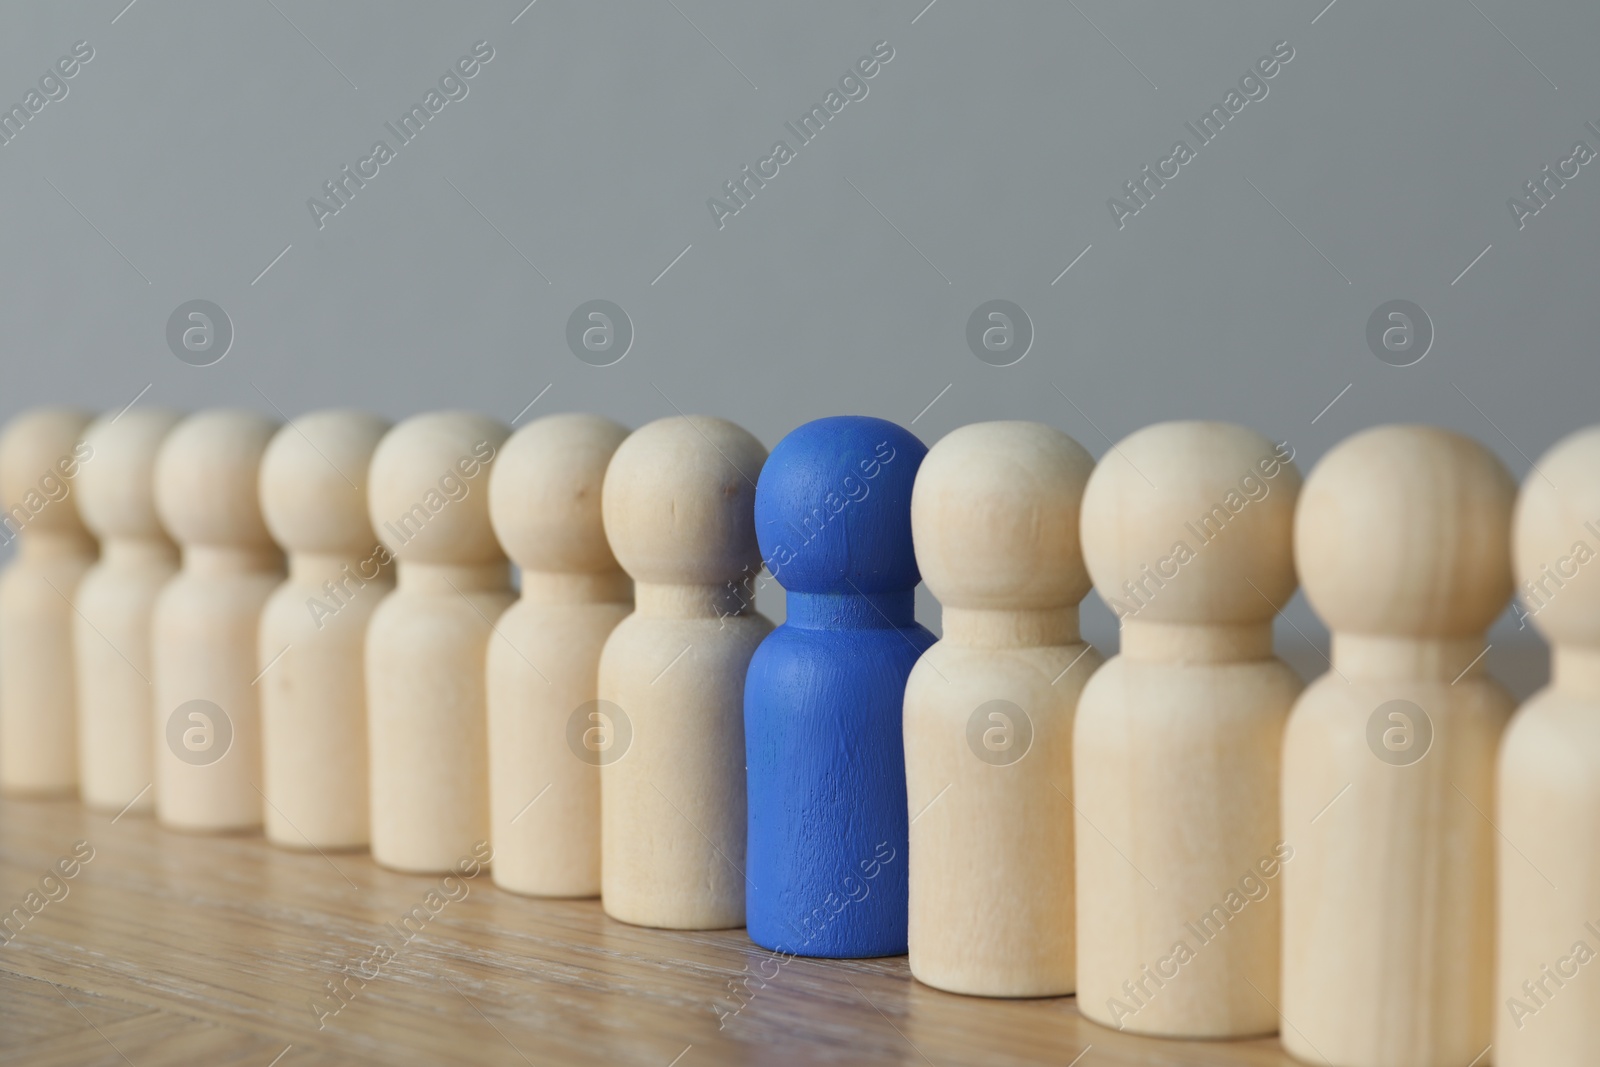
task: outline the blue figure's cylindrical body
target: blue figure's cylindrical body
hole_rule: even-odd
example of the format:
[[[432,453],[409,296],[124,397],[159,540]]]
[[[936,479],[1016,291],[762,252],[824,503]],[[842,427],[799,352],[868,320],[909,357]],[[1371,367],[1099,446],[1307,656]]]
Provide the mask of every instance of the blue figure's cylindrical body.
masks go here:
[[[749,665],[744,692],[748,781],[747,922],[750,939],[770,949],[817,957],[866,957],[901,954],[907,950],[907,809],[901,709],[907,675],[934,636],[914,621],[912,596],[920,577],[912,550],[910,492],[927,447],[894,423],[867,417],[835,417],[810,422],[789,434],[775,447],[760,475],[755,500],[756,525],[764,562],[787,592],[787,621],[764,640]]]

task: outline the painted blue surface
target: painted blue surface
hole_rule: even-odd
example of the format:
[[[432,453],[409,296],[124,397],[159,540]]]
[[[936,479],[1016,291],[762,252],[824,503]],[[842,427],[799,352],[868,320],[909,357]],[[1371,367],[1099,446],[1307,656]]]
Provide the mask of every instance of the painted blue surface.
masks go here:
[[[747,923],[750,939],[767,948],[807,956],[842,958],[903,954],[907,948],[907,812],[901,710],[907,675],[934,636],[913,620],[913,591],[920,578],[914,557],[910,521],[910,493],[926,448],[911,432],[881,419],[848,416],[816,420],[793,431],[774,448],[759,477],[754,512],[763,560],[787,592],[787,621],[764,640],[749,665],[745,693],[749,829],[747,847]]]

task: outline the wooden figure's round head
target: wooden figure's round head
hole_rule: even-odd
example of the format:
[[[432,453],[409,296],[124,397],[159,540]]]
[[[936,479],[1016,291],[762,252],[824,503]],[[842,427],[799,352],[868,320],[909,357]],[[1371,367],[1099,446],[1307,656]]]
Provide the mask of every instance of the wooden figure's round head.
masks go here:
[[[1095,460],[1079,443],[1055,428],[1033,422],[1005,421],[970,424],[951,432],[930,449],[917,474],[911,502],[911,520],[917,562],[928,588],[947,609],[1043,609],[1075,606],[1087,593],[1091,584],[1080,546],[1080,508]]]
[[[6,536],[22,530],[56,533],[88,537],[71,484],[82,468],[81,438],[92,417],[90,413],[78,409],[50,407],[26,411],[13,418],[0,435],[0,519],[9,531]]]
[[[489,521],[488,486],[490,470],[510,430],[497,420],[477,413],[453,411],[421,414],[399,423],[381,439],[370,465],[368,488],[369,513],[372,526],[388,550],[403,563],[480,566],[506,562]]]
[[[353,410],[327,410],[307,414],[280,428],[269,444],[262,462],[260,492],[264,517],[274,538],[289,551],[336,554],[370,553],[377,544],[368,513],[367,484],[372,456],[390,425],[385,418]]]
[[[1292,549],[1293,515],[1302,480],[1289,448],[1243,426],[1223,422],[1181,421],[1146,426],[1112,447],[1092,473],[1084,497],[1081,527],[1083,550],[1094,585],[1122,619],[1183,624],[1247,624],[1268,622],[1292,595],[1296,585]]]
[[[602,491],[603,525],[612,550],[624,570],[638,582],[651,584],[718,585],[753,577],[760,565],[752,512],[756,481],[768,456],[764,447],[751,433],[726,420],[701,415],[656,420],[634,432],[618,447],[606,471]]]
[[[840,416],[815,420],[797,428],[779,442],[763,470],[755,495],[755,523],[763,559],[778,582],[791,593],[876,594],[911,590],[921,581],[912,542],[911,495],[927,447],[909,431],[886,420],[859,416]]]
[[[261,459],[279,424],[253,410],[215,409],[195,413],[178,424],[167,436],[158,455],[156,467],[156,496],[158,515],[174,540],[185,546],[221,547],[252,551],[276,551],[261,512],[258,489]]]
[[[1511,592],[1510,529],[1516,484],[1494,454],[1468,437],[1430,426],[1393,425],[1370,429],[1344,440],[1323,457],[1308,478],[1295,523],[1295,544],[1301,580],[1311,604],[1334,632],[1449,639],[1481,634],[1504,607]]]
[[[1600,646],[1600,425],[1567,436],[1539,459],[1524,481],[1516,502],[1513,531],[1513,556],[1520,597],[1529,622],[1555,645]]]
[[[86,455],[78,476],[79,507],[86,525],[100,538],[170,542],[170,538],[156,509],[155,468],[163,442],[184,417],[180,413],[156,408],[134,407],[115,415],[102,416],[90,425],[83,436]]]
[[[627,429],[608,419],[593,414],[565,413],[542,417],[521,428],[507,440],[490,476],[489,503],[492,526],[507,555],[526,571],[590,574],[617,572],[620,568],[605,535],[602,512],[602,489],[608,464],[628,434]]]

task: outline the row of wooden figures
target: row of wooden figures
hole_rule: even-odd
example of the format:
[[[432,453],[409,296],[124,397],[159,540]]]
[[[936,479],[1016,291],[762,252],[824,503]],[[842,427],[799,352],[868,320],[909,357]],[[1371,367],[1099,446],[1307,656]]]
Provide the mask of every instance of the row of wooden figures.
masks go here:
[[[1087,1018],[1146,1035],[1220,1038],[1273,1033],[1307,1062],[1383,1067],[1600,1064],[1600,862],[1600,565],[1600,427],[1567,438],[1538,463],[1523,488],[1475,441],[1426,426],[1378,427],[1345,440],[1303,482],[1289,447],[1235,424],[1174,421],[1134,432],[1099,462],[1059,430],[1022,421],[966,425],[929,450],[904,428],[862,416],[811,421],[768,451],[747,431],[716,417],[668,417],[633,432],[595,415],[555,414],[517,430],[466,412],[424,414],[394,426],[355,411],[317,412],[282,427],[247,411],[177,415],[140,408],[97,420],[59,408],[19,416],[0,439],[4,533],[21,547],[0,584],[0,787],[12,793],[72,790],[106,811],[151,807],[165,825],[213,832],[256,827],[287,848],[370,847],[377,862],[403,871],[442,871],[489,838],[498,885],[531,896],[595,896],[623,922],[685,930],[741,926],[769,950],[827,958],[908,953],[917,979],[959,993],[1018,998],[1075,993]],[[1521,709],[1484,671],[1485,633],[1514,590],[1523,582],[1523,613],[1554,645],[1553,683]],[[1272,621],[1299,581],[1333,634],[1330,672],[1306,689],[1273,651]],[[1107,662],[1079,637],[1078,606],[1092,582],[1121,618],[1121,654]],[[943,605],[942,641],[913,621],[913,589],[923,579]],[[787,590],[787,622],[775,629],[752,606],[768,574]]]

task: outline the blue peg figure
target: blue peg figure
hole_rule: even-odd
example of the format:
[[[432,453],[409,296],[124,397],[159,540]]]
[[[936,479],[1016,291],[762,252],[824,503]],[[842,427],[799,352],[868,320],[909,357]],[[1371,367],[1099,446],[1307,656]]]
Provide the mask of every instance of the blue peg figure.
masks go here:
[[[916,660],[936,638],[914,620],[914,590],[921,577],[913,553],[910,506],[913,483],[927,448],[908,430],[878,418],[845,416],[813,420],[790,433],[774,448],[759,478],[754,501],[757,533],[765,564],[787,592],[787,619],[759,645],[746,676],[745,715],[748,787],[747,923],[750,939],[768,949],[811,957],[854,958],[906,953],[908,819],[902,732],[902,704],[906,680]]]

